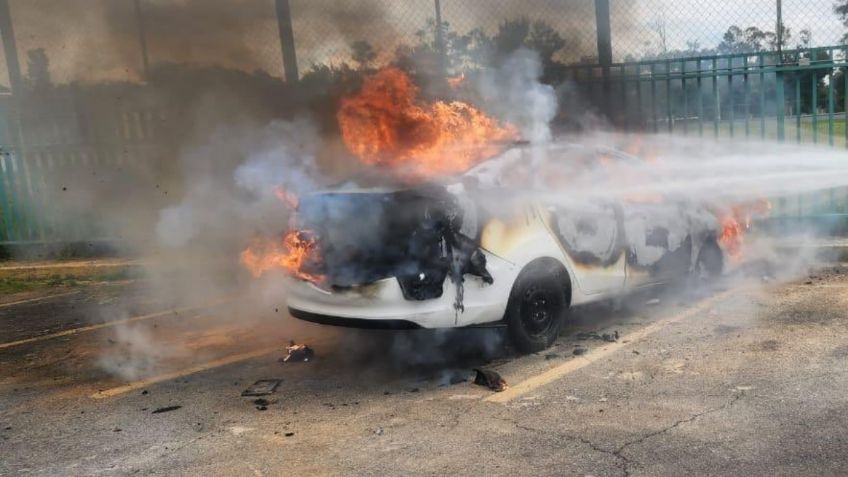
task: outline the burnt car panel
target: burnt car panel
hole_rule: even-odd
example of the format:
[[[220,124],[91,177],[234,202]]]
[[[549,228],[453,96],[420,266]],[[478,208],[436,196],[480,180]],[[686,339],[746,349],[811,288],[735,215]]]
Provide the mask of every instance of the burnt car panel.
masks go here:
[[[691,270],[702,244],[717,238],[718,220],[705,207],[655,195],[606,199],[573,197],[545,204],[545,193],[529,196],[520,193],[526,187],[528,154],[521,148],[514,148],[468,172],[454,183],[397,190],[341,191],[314,194],[304,199],[298,211],[297,225],[312,230],[323,257],[313,273],[326,277],[321,287],[302,283],[291,290],[290,306],[302,316],[325,315],[342,319],[390,320],[415,323],[424,327],[462,326],[500,320],[504,315],[513,285],[521,270],[536,259],[559,262],[568,276],[570,304],[579,304],[621,292],[627,288],[662,282]],[[628,165],[639,159],[613,151],[572,145],[553,149],[564,158],[547,172],[564,178],[577,173],[587,163],[603,159],[606,169],[592,173],[616,175],[616,160]],[[568,194],[557,189],[558,198]]]

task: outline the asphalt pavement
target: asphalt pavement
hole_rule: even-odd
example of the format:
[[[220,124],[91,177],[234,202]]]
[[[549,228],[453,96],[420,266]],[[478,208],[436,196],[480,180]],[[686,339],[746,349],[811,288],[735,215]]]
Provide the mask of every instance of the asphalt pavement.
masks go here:
[[[133,283],[86,287],[76,292],[0,307],[0,475],[549,475],[553,476],[686,475],[846,475],[848,468],[848,266],[835,266],[788,281],[754,279],[720,282],[714,289],[690,296],[674,290],[641,292],[620,303],[604,303],[574,311],[569,326],[551,350],[519,357],[505,346],[501,330],[390,333],[344,330],[297,322],[284,315],[281,302],[253,302],[249,313],[237,297],[174,308]],[[473,383],[474,367],[497,371],[510,387],[499,393]],[[289,340],[311,345],[316,355],[307,362],[280,362]],[[253,382],[264,379],[281,380],[274,393],[259,397],[240,396]]]

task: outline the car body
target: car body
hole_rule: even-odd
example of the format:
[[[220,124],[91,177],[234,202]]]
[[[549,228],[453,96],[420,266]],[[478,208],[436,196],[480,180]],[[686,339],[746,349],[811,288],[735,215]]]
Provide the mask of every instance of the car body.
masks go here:
[[[612,297],[636,288],[669,282],[698,270],[712,274],[720,273],[724,259],[719,245],[720,221],[706,206],[652,194],[589,194],[585,199],[572,197],[557,182],[560,175],[574,178],[574,170],[595,170],[587,165],[612,161],[617,172],[642,160],[613,149],[564,144],[546,149],[546,156],[556,157],[558,166],[537,168],[532,176],[526,172],[538,151],[518,144],[452,180],[410,188],[333,190],[312,194],[300,203],[296,223],[316,236],[320,256],[309,273],[323,277],[321,281],[292,278],[288,293],[288,308],[294,317],[319,323],[367,328],[444,328],[506,324],[518,349],[533,352],[551,345],[568,307]],[[550,185],[529,184],[541,174]]]

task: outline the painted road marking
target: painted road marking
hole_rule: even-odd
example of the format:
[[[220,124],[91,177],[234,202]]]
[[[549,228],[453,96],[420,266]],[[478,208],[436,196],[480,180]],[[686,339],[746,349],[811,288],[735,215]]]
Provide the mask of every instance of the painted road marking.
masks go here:
[[[0,304],[0,308],[29,303],[61,297],[67,296],[80,293],[80,290],[77,290],[69,292],[63,293],[50,295],[28,299],[5,303]]]
[[[505,391],[488,396],[484,400],[489,402],[506,403],[553,382],[565,376],[607,356],[648,337],[670,324],[684,320],[698,314],[719,300],[725,299],[740,290],[736,289],[723,292],[701,301],[690,308],[678,314],[665,319],[661,319],[627,335],[621,336],[619,341],[610,344],[605,347],[582,356],[571,359],[561,364],[512,386]]]
[[[144,380],[128,383],[124,385],[94,393],[90,397],[94,399],[102,399],[119,395],[134,391],[157,383],[182,377],[215,368],[247,360],[269,354],[280,350],[280,346],[273,346],[245,353],[229,356],[173,372],[160,375]]]
[[[92,325],[62,331],[45,335],[4,343],[0,343],[0,349],[4,349],[26,344],[48,340],[56,338],[78,334],[118,325],[151,319],[166,316],[170,314],[177,315],[189,311],[217,306],[232,300],[226,299],[209,304],[179,308],[143,315]]]

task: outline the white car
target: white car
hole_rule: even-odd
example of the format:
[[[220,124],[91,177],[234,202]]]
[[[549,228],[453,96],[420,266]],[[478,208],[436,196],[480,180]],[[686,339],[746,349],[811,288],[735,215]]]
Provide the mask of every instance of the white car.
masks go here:
[[[288,308],[293,317],[317,323],[364,328],[403,329],[506,325],[513,345],[522,352],[535,352],[551,346],[570,307],[621,294],[630,289],[667,282],[694,272],[709,275],[721,274],[725,254],[719,244],[720,223],[716,216],[704,206],[654,196],[580,200],[568,197],[568,188],[555,194],[534,193],[548,189],[526,173],[533,154],[529,147],[515,146],[448,183],[401,189],[362,189],[319,192],[303,198],[298,207],[296,225],[314,241],[316,256],[305,265],[304,279],[292,278],[288,294]],[[549,149],[560,165],[534,170],[556,185],[558,175],[601,160],[625,164],[639,159],[614,150],[568,144]]]

